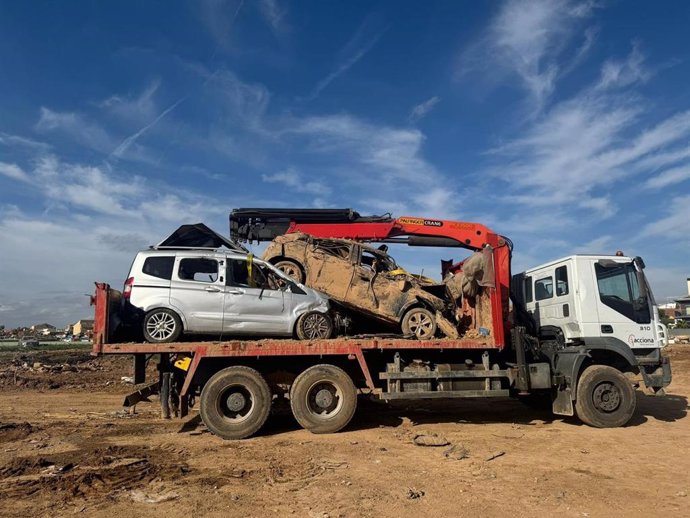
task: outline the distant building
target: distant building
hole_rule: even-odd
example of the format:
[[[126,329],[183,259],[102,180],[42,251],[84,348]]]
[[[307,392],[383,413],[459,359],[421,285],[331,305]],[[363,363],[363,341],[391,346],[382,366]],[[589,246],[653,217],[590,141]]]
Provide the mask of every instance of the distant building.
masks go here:
[[[38,324],[31,326],[31,331],[38,332],[43,332],[48,331],[48,333],[52,332],[56,330],[56,327],[50,324],[46,323],[41,323],[43,324]]]
[[[676,316],[676,320],[680,320],[690,322],[690,278],[687,277],[688,295],[684,297],[676,299],[675,302],[678,306]]]
[[[675,319],[677,315],[679,310],[679,305],[675,302],[669,302],[671,303],[659,304],[658,306],[659,312],[661,317],[665,317],[671,319]]]
[[[80,320],[72,326],[72,331],[74,336],[91,335],[93,331],[94,320]]]

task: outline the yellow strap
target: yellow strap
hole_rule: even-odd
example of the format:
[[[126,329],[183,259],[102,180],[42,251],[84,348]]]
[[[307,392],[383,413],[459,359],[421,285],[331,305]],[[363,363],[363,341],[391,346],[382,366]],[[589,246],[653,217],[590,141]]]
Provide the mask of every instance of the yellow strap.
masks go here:
[[[247,267],[248,281],[248,285],[251,287],[256,287],[255,281],[253,275],[253,255],[254,254],[250,253],[247,256]]]

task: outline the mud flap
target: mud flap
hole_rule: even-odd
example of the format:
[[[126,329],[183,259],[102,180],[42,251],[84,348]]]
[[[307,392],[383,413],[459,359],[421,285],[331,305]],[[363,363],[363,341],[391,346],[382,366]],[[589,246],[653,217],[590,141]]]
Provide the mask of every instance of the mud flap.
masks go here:
[[[556,392],[556,396],[552,405],[552,412],[557,415],[573,416],[574,414],[572,391],[570,387],[566,386],[565,388],[559,388]]]

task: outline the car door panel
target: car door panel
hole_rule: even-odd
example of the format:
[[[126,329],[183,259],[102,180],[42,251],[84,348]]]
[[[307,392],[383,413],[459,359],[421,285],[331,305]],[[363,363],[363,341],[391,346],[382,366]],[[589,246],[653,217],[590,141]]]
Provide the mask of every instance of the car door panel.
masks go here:
[[[290,294],[283,290],[256,286],[254,281],[250,282],[247,263],[246,259],[232,259],[228,258],[227,284],[224,288],[224,306],[223,311],[224,325],[223,330],[229,334],[288,335],[292,333],[289,311],[285,311],[290,305],[291,299]],[[258,263],[252,265],[252,270],[261,267]]]
[[[213,333],[222,331],[223,309],[223,286],[221,282],[222,277],[218,275],[219,267],[217,258],[211,256],[202,258],[179,255],[176,259],[174,272],[171,280],[170,299],[171,306],[177,308],[186,323],[186,332]],[[216,273],[189,271],[189,265],[199,264],[199,260],[206,261],[204,265],[208,266],[215,262]]]

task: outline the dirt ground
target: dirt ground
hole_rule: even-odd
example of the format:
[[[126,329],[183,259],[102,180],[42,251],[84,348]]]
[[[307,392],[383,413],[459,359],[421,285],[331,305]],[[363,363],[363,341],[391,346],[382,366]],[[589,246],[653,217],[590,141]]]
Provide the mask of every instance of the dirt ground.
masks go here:
[[[168,517],[237,516],[247,517],[290,516],[314,518],[361,517],[544,516],[688,516],[690,484],[690,419],[686,418],[690,393],[690,345],[669,347],[674,379],[665,398],[638,393],[638,413],[626,428],[599,430],[506,400],[403,405],[362,404],[349,428],[338,434],[317,436],[300,429],[288,413],[278,410],[258,436],[244,441],[222,441],[205,431],[194,411],[190,419],[161,421],[157,401],[138,405],[134,416],[122,411],[123,396],[133,390],[121,377],[130,375],[130,363],[124,358],[93,359],[83,352],[66,353],[2,354],[0,373],[0,516],[164,516]],[[449,444],[435,447],[415,445],[416,440]]]

